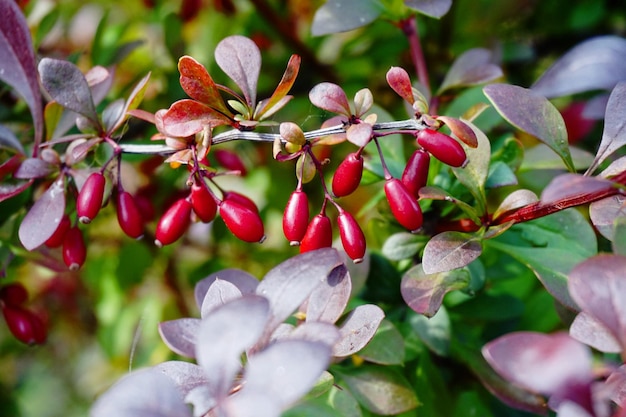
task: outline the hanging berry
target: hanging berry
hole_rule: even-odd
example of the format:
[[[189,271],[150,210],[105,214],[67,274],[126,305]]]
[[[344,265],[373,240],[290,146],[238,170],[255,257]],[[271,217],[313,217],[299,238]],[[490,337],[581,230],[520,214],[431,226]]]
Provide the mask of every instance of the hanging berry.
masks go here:
[[[68,268],[73,271],[80,269],[84,263],[86,258],[86,247],[82,233],[78,227],[74,226],[67,231],[64,238],[62,251],[63,253],[63,259]]]
[[[16,338],[22,342],[30,345],[37,344],[42,344],[46,341],[47,335],[47,331],[44,324],[39,316],[27,309],[22,307],[10,305],[3,305],[2,311],[10,331]]]
[[[430,159],[429,153],[422,149],[416,149],[407,162],[401,178],[401,181],[407,189],[415,198],[419,198],[419,190],[427,184]]]
[[[364,161],[360,154],[356,153],[351,153],[344,159],[335,172],[332,181],[332,190],[334,195],[338,197],[346,196],[354,192],[358,187],[362,177]]]
[[[418,144],[440,161],[452,167],[461,167],[466,163],[467,157],[465,152],[460,143],[451,137],[441,132],[430,129],[422,129],[417,135],[417,140]]]
[[[340,236],[343,248],[354,263],[361,263],[365,254],[366,246],[366,242],[364,234],[361,228],[352,215],[348,212],[344,210],[341,210],[337,219]]]
[[[215,218],[217,211],[217,204],[214,197],[211,192],[205,184],[194,183],[191,188],[191,204],[194,212],[201,221],[205,223],[209,223]]]
[[[166,211],[158,222],[155,234],[155,244],[159,247],[170,244],[178,240],[185,232],[189,226],[192,208],[192,204],[185,198],[183,198],[178,200]]]
[[[303,238],[306,232],[309,221],[309,207],[307,194],[300,190],[295,190],[291,195],[288,201],[283,214],[283,231],[285,236],[290,242],[291,246],[297,246]]]
[[[301,242],[300,249],[300,253],[302,253],[322,248],[331,247],[332,243],[332,226],[329,218],[325,214],[321,213],[313,217],[307,228],[306,232]]]
[[[0,300],[1,300],[8,305],[15,306],[21,305],[27,301],[28,297],[28,293],[25,287],[20,283],[12,283],[2,287],[0,290]]]
[[[135,201],[133,196],[129,193],[125,191],[119,191],[117,198],[117,216],[119,225],[126,235],[132,238],[138,239],[143,235],[144,227],[143,218]]]
[[[248,208],[258,214],[259,210],[256,204],[253,200],[246,196],[237,192],[233,191],[226,191],[223,195],[223,200],[226,201],[226,200],[233,201]]]
[[[95,218],[102,206],[106,181],[104,175],[99,172],[93,172],[86,180],[78,195],[76,203],[76,208],[78,219],[81,223],[88,224]]]
[[[238,238],[247,242],[257,242],[261,243],[265,238],[263,224],[258,212],[253,210],[248,206],[241,203],[232,198],[223,200],[219,206],[220,214],[228,229]]]
[[[393,215],[400,224],[411,232],[415,232],[422,226],[423,218],[421,208],[416,200],[407,189],[401,181],[396,178],[391,178],[386,181],[384,188],[386,196]]]

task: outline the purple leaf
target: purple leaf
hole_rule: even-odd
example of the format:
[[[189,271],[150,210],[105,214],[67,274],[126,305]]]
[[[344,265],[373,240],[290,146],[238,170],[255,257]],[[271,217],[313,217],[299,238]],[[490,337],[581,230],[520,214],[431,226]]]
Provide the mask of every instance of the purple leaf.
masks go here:
[[[118,125],[119,124],[123,123],[125,116],[125,101],[122,99],[117,99],[106,106],[102,113],[102,122],[104,129],[108,132],[114,132]]]
[[[623,117],[626,110],[626,82],[621,82],[615,86],[611,93],[606,107],[605,118],[605,123],[601,142],[595,159],[592,165],[589,167],[588,172],[590,173],[609,156],[626,143],[626,122]],[[624,78],[626,81],[626,73]]]
[[[626,351],[626,257],[616,255],[600,254],[576,265],[569,275],[569,290],[572,297],[580,307],[582,311],[588,314],[604,325],[611,333],[620,345],[623,352]]]
[[[621,348],[618,342],[608,329],[599,321],[587,313],[581,312],[576,317],[572,323],[569,330],[570,336],[575,339],[600,351],[604,352],[619,353]]]
[[[346,132],[346,136],[347,140],[357,146],[362,147],[368,144],[370,140],[373,136],[373,126],[368,123],[360,123],[349,126]]]
[[[203,318],[207,317],[214,308],[221,306],[232,300],[242,296],[242,292],[237,287],[237,286],[225,280],[217,278],[209,288],[202,303],[201,310],[201,317]]]
[[[347,97],[343,89],[339,86],[335,84],[327,82],[317,84],[309,93],[309,98],[312,104],[321,109],[349,117],[351,116],[351,112]]]
[[[234,377],[241,367],[241,354],[255,344],[264,331],[268,321],[270,312],[268,300],[260,296],[254,295],[245,295],[214,309],[209,316],[203,319],[197,333],[196,356],[198,364],[202,366],[211,379],[211,385],[215,396],[218,400],[226,396],[231,387]]]
[[[595,417],[587,411],[584,407],[570,400],[566,400],[559,405],[557,410],[557,417]]]
[[[224,281],[226,281],[236,286],[242,294],[254,294],[259,283],[258,279],[252,275],[242,270],[233,268],[229,268],[213,273],[196,283],[194,290],[196,305],[200,308],[202,307],[206,294],[211,285],[218,279]]]
[[[13,175],[14,178],[23,179],[42,178],[47,176],[59,168],[39,158],[28,158],[23,161],[19,167]]]
[[[183,397],[196,387],[206,385],[209,381],[206,372],[199,366],[188,362],[178,361],[168,361],[156,365],[154,368],[170,378],[171,378],[180,391]]]
[[[543,96],[551,98],[574,94],[592,90],[610,90],[620,81],[626,80],[626,68],[623,64],[623,58],[626,54],[626,40],[616,36],[603,36],[588,40],[574,47],[553,64],[535,83],[531,88]]]
[[[8,184],[4,183],[0,184],[0,202],[2,202],[17,195],[18,195],[30,187],[34,180],[30,180],[12,184]]]
[[[65,108],[84,116],[95,124],[99,124],[98,118],[89,86],[85,77],[76,65],[70,62],[48,58],[43,58],[39,64],[39,70],[42,84],[53,99]]]
[[[184,399],[186,403],[191,405],[194,410],[194,417],[204,416],[217,406],[218,402],[215,393],[210,384],[199,385],[191,389],[186,395]]]
[[[195,358],[198,332],[201,320],[194,318],[183,318],[159,323],[158,328],[161,337],[165,344],[174,352],[180,355],[191,358]]]
[[[480,238],[474,234],[457,232],[450,231],[438,234],[428,241],[424,250],[422,267],[426,274],[434,274],[448,271],[468,265],[480,255],[482,251],[482,246]]]
[[[315,289],[311,294],[307,302],[306,317],[306,322],[315,321],[321,321],[334,324],[343,313],[349,300],[352,286],[351,278],[348,270],[345,265],[340,265],[331,271],[326,282]]]
[[[249,391],[264,394],[277,402],[282,409],[295,402],[312,388],[317,380],[330,363],[331,353],[330,347],[325,343],[296,340],[285,340],[273,344],[263,351],[249,357],[244,376],[245,384],[242,391]]]
[[[90,411],[90,417],[151,417],[192,416],[190,409],[183,401],[183,397],[172,380],[155,369],[150,368],[130,373],[121,379],[107,391],[97,399]]]
[[[229,396],[217,407],[216,414],[231,417],[245,417],[249,416],[262,417],[279,417],[281,414],[280,406],[274,399],[269,397],[263,393],[251,390],[241,390]]]
[[[606,385],[610,391],[610,397],[618,406],[622,408],[626,407],[626,365],[621,365],[618,369],[612,372],[609,376],[606,381]]]
[[[25,18],[15,1],[0,1],[0,79],[12,87],[24,98],[32,114],[35,134],[33,150],[33,156],[36,156],[43,136],[43,116],[39,83],[36,65],[36,60],[29,28]]]
[[[341,262],[338,252],[334,249],[329,248],[307,252],[291,258],[270,270],[259,284],[256,293],[265,297],[269,300],[271,308],[271,318],[268,324],[268,330],[272,331],[299,307],[314,289],[326,282],[328,276]]]
[[[380,307],[372,304],[365,304],[357,307],[348,314],[342,321],[339,329],[340,333],[340,340],[333,346],[333,356],[340,357],[345,357],[357,352],[365,346],[372,338],[376,332],[380,323],[384,317],[384,313]]]
[[[303,340],[311,342],[319,342],[324,343],[329,346],[333,346],[340,337],[339,331],[333,324],[325,322],[315,322],[309,321],[299,324],[297,327],[293,328],[291,332],[282,335],[274,340]]]
[[[56,230],[65,212],[65,195],[64,178],[62,174],[39,198],[30,209],[22,221],[20,225],[18,233],[20,240],[26,249],[30,251],[43,244]]]
[[[446,14],[449,10],[452,4],[452,0],[404,0],[405,5],[425,15],[435,18],[440,18]]]
[[[584,176],[579,174],[567,173],[556,177],[543,189],[540,199],[541,203],[547,205],[552,204],[560,200],[578,197],[583,194],[589,194],[613,188],[613,182],[601,178]]]
[[[439,94],[448,89],[486,83],[502,77],[502,69],[493,63],[493,54],[490,50],[482,48],[475,48],[466,51],[455,60],[445,77],[439,90]]]
[[[567,386],[587,383],[592,380],[591,365],[591,354],[588,348],[571,338],[565,333],[557,333],[549,335],[531,332],[516,332],[508,334],[490,342],[483,347],[482,352],[486,360],[498,373],[511,382],[534,392],[549,395],[559,392]]]
[[[11,130],[0,124],[0,149],[8,149],[16,151],[20,154],[25,154],[24,149],[22,145],[17,137]]]
[[[227,125],[231,123],[230,119],[212,108],[193,100],[187,99],[183,99],[172,104],[168,110],[163,113],[162,120],[164,133],[169,136],[176,137],[187,137],[202,131],[207,126],[214,127],[222,125]]]
[[[573,172],[575,170],[568,144],[566,127],[560,112],[543,96],[535,91],[512,85],[504,84],[492,84],[484,87],[483,91],[500,115],[517,128],[534,136],[546,144],[560,156],[569,170]]]
[[[428,317],[434,316],[440,308],[443,301],[444,295],[451,291],[466,288],[469,284],[469,272],[465,269],[459,269],[431,274],[426,274],[421,265],[417,265],[405,273],[402,279],[401,286],[401,293],[404,300],[411,309]]]
[[[312,36],[319,36],[333,33],[349,31],[366,25],[375,20],[383,11],[382,5],[377,0],[329,0],[317,10],[314,16],[311,30]]]
[[[613,242],[614,238],[615,219],[626,216],[626,197],[619,195],[614,196],[608,197],[590,204],[589,209],[589,213],[591,221],[595,228],[606,238]]]
[[[261,55],[259,49],[251,39],[243,36],[235,35],[226,38],[219,42],[215,50],[215,58],[217,63],[220,67],[239,87],[243,93],[249,107],[254,108],[256,104],[256,94],[257,84],[261,66]]]

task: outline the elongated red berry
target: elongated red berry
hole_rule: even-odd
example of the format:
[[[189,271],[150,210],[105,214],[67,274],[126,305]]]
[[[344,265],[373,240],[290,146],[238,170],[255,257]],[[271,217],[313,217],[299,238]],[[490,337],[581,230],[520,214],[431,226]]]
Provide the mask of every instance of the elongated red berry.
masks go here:
[[[386,196],[393,215],[400,224],[411,232],[417,231],[422,226],[423,218],[421,208],[415,198],[406,188],[401,181],[396,178],[392,178],[387,180],[384,187]]]
[[[264,230],[264,226],[259,214],[248,207],[232,199],[228,199],[222,201],[219,207],[220,214],[229,230],[238,238],[247,242],[261,242],[265,239]]]
[[[351,214],[345,211],[341,211],[337,219],[340,236],[343,248],[354,263],[361,263],[365,254],[366,246],[366,242],[364,234],[359,225]]]
[[[94,172],[86,180],[78,195],[76,203],[76,209],[79,221],[86,224],[90,223],[97,215],[102,205],[104,194],[106,181],[104,175],[99,172]]]
[[[259,212],[258,208],[256,204],[253,200],[246,196],[240,193],[233,191],[225,191],[223,197],[224,201],[228,200],[236,202],[239,204],[247,207],[258,214]]]
[[[29,310],[18,306],[13,306],[5,305],[2,309],[4,317],[11,332],[16,338],[22,342],[30,345],[37,344],[41,344],[45,342],[47,335],[46,329],[40,317]]]
[[[133,196],[129,193],[124,191],[118,193],[117,200],[117,216],[119,225],[126,235],[136,239],[142,237],[144,230],[144,225],[143,218],[135,201]]]
[[[419,190],[427,184],[430,159],[429,153],[422,149],[417,149],[411,156],[407,162],[401,178],[401,181],[410,193],[416,198],[419,196]]]
[[[283,230],[285,237],[289,240],[291,245],[295,246],[299,245],[305,234],[309,223],[309,207],[307,194],[300,190],[295,190],[291,195],[284,210],[283,219]]]
[[[459,167],[463,166],[467,158],[466,154],[461,144],[451,137],[441,132],[430,129],[422,129],[417,136],[417,140],[420,146],[430,153],[436,158],[442,162],[453,167]]]
[[[247,172],[246,168],[244,164],[238,155],[234,152],[230,150],[224,149],[218,149],[213,151],[213,154],[218,163],[223,167],[229,170],[236,171],[240,171],[241,176],[245,176]]]
[[[205,223],[211,222],[215,218],[217,211],[217,204],[210,190],[203,184],[193,184],[191,188],[191,203],[194,212],[201,221]]]
[[[330,247],[332,244],[332,227],[330,219],[324,214],[319,214],[313,217],[307,228],[305,235],[302,240],[300,246],[300,253],[306,252],[322,248]]]
[[[25,287],[20,283],[15,282],[4,286],[0,290],[0,299],[8,305],[17,306],[21,305],[27,301],[28,297],[28,293]]]
[[[45,242],[45,245],[50,248],[54,248],[58,247],[62,245],[66,232],[71,228],[71,222],[68,216],[64,215],[52,236]]]
[[[63,243],[63,258],[65,263],[70,270],[75,271],[79,269],[84,264],[86,257],[86,248],[82,232],[75,226],[70,228],[66,234]]]
[[[158,222],[155,234],[155,244],[159,247],[173,243],[183,235],[189,226],[192,207],[191,203],[187,199],[183,198],[178,200],[166,211]]]
[[[364,161],[363,158],[355,153],[351,153],[344,159],[335,172],[332,181],[332,191],[335,196],[340,197],[347,196],[356,190],[360,183],[362,177]]]

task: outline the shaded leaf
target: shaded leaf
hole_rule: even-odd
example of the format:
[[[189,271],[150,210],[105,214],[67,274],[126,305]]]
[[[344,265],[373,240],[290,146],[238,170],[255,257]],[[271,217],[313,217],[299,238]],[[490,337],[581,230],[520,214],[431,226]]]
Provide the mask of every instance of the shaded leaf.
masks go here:
[[[384,317],[384,313],[380,307],[372,304],[365,304],[357,307],[353,310],[343,319],[339,328],[340,332],[340,340],[333,346],[333,356],[340,357],[348,356],[359,351],[369,342],[374,335],[380,323]]]
[[[45,177],[54,172],[59,168],[39,158],[26,158],[20,165],[18,169],[14,172],[13,177],[15,178],[24,179],[41,178]]]
[[[603,170],[599,175],[600,177],[605,178],[610,178],[619,174],[626,171],[626,156],[623,156],[616,159],[611,162],[608,167]]]
[[[217,86],[208,72],[205,67],[193,58],[189,56],[184,56],[179,59],[178,67],[180,74],[180,82],[181,86],[187,95],[191,98],[205,104],[227,116],[232,117],[232,113],[225,104]]]
[[[312,104],[321,109],[349,117],[351,116],[351,112],[347,97],[343,89],[335,83],[324,82],[316,85],[309,93],[309,98]]]
[[[214,127],[222,125],[227,125],[231,123],[230,119],[217,111],[199,102],[188,99],[184,99],[173,103],[167,111],[162,114],[163,133],[169,136],[176,137],[187,137],[202,131],[207,126]]]
[[[621,347],[622,351],[626,351],[626,279],[626,257],[617,255],[601,254],[584,261],[574,267],[569,276],[569,289],[572,297],[580,307],[582,311],[593,317],[609,330]]]
[[[584,312],[580,312],[575,318],[570,326],[569,333],[571,337],[602,352],[607,352],[618,353],[622,351],[619,343],[611,333],[602,323],[592,316]]]
[[[194,290],[194,298],[198,307],[202,307],[205,296],[210,287],[217,279],[228,282],[236,286],[242,294],[254,294],[259,283],[258,279],[249,273],[239,269],[233,268],[229,268],[211,274],[196,283]]]
[[[440,356],[446,357],[449,353],[451,340],[451,322],[445,306],[442,306],[440,310],[433,317],[429,317],[410,311],[407,320],[411,328],[418,336],[420,340],[433,352]]]
[[[125,101],[122,99],[117,99],[110,103],[105,108],[102,113],[102,125],[106,131],[112,133],[118,127],[123,123],[125,116]]]
[[[317,10],[314,16],[311,28],[311,32],[313,36],[317,36],[352,30],[368,24],[375,20],[383,11],[383,7],[378,0],[329,0]]]
[[[626,80],[626,68],[623,64],[623,58],[626,54],[626,40],[616,36],[602,36],[587,40],[574,47],[554,63],[535,83],[531,88],[545,97],[558,97],[593,90],[610,90],[620,81]]]
[[[53,99],[65,108],[84,116],[96,125],[99,125],[98,117],[89,86],[85,77],[76,65],[67,61],[48,58],[43,58],[40,62],[38,66],[42,84]]]
[[[237,85],[243,93],[249,107],[253,109],[256,104],[257,84],[261,66],[261,55],[259,49],[252,40],[244,36],[234,35],[226,38],[219,42],[215,50],[215,60],[220,67]]]
[[[611,93],[606,107],[604,128],[600,145],[595,159],[588,171],[590,173],[609,156],[626,143],[626,122],[623,116],[626,111],[626,81],[618,83]],[[626,80],[626,73],[625,76],[624,80]]]
[[[615,195],[597,201],[590,204],[589,209],[590,218],[592,223],[599,232],[606,238],[612,242],[614,238],[614,226],[616,219],[626,216],[626,197],[619,195]]]
[[[573,386],[576,382],[587,383],[592,379],[591,368],[591,354],[588,348],[571,338],[565,333],[545,334],[530,332],[515,332],[503,336],[486,344],[482,350],[483,355],[489,364],[502,376],[513,383],[537,393],[548,395],[555,393],[568,385]]]
[[[34,180],[30,180],[21,182],[14,184],[0,183],[0,202],[2,202],[17,195],[18,195],[30,187]]]
[[[563,170],[563,162],[561,158],[550,149],[547,145],[541,143],[524,150],[523,160],[519,168],[520,173],[521,172],[543,169]],[[594,157],[591,153],[582,149],[574,147],[570,147],[570,152],[576,171],[588,168],[593,161]]]
[[[285,97],[293,85],[297,77],[299,70],[301,59],[298,55],[292,55],[287,65],[287,67],[277,87],[269,99],[262,100],[256,107],[254,115],[254,119],[261,120],[272,115],[286,104]]]
[[[388,237],[383,244],[382,251],[383,255],[390,260],[397,261],[413,257],[424,247],[427,241],[423,236],[406,232],[399,232]]]
[[[416,408],[419,404],[416,394],[405,377],[393,368],[373,365],[365,365],[357,368],[345,369],[338,373],[349,389],[361,405],[371,412],[384,415],[395,415]]]
[[[22,221],[20,225],[18,233],[21,242],[26,249],[30,251],[41,245],[52,236],[60,223],[65,211],[65,196],[64,177],[60,176],[39,198],[30,209]]]
[[[201,306],[201,317],[203,318],[209,315],[214,308],[221,306],[234,299],[241,297],[242,293],[237,286],[227,281],[216,278],[216,279],[207,291]]]
[[[400,67],[391,67],[386,74],[386,79],[390,87],[401,97],[407,102],[412,105],[415,101],[413,93],[413,88],[411,82],[410,77],[407,71]]]
[[[111,416],[128,417],[149,417],[192,416],[190,409],[183,401],[183,397],[172,380],[154,368],[132,372],[121,379],[107,391],[97,399],[90,411],[90,417],[107,417]]]
[[[188,362],[178,361],[168,361],[156,365],[154,368],[170,378],[171,378],[181,392],[183,396],[185,396],[196,387],[205,385],[208,383],[209,379],[204,370],[199,366]]]
[[[535,91],[512,85],[504,84],[492,84],[484,87],[483,91],[499,113],[511,124],[517,128],[534,136],[547,145],[559,155],[570,172],[575,170],[568,144],[566,127],[560,112],[546,98]]]
[[[513,210],[518,209],[532,203],[539,201],[539,199],[535,193],[529,190],[525,189],[520,189],[514,191],[508,195],[504,199],[496,210],[493,215],[493,219],[496,219],[502,215]]]
[[[0,124],[0,149],[7,149],[17,151],[17,153],[24,154],[24,149],[22,145],[16,135],[9,129],[4,126],[5,125]]]
[[[33,156],[36,156],[43,136],[43,115],[41,105],[41,98],[35,53],[29,27],[25,18],[15,1],[0,1],[0,79],[16,90],[24,99],[28,106],[32,115],[35,134],[33,150]]]
[[[151,74],[149,73],[141,79],[135,86],[127,99],[124,103],[122,114],[116,121],[111,128],[110,132],[117,130],[126,120],[132,111],[136,110],[143,100],[145,92],[148,86],[148,82]]]
[[[490,166],[488,177],[485,183],[485,187],[488,189],[492,189],[506,186],[517,185],[518,181],[515,174],[507,164],[501,161],[494,161]]]
[[[446,14],[449,10],[452,4],[452,0],[404,0],[405,5],[421,13],[434,18],[440,18]]]
[[[360,350],[358,354],[363,358],[369,362],[385,365],[399,365],[404,362],[405,350],[404,340],[401,334],[391,321],[385,319],[380,324],[374,336],[371,340],[364,348]]]
[[[430,317],[434,316],[442,305],[444,295],[451,291],[465,288],[469,285],[470,277],[468,269],[459,269],[448,271],[428,274],[424,272],[422,265],[416,265],[407,271],[402,278],[401,287],[402,297],[409,307],[416,312],[424,315]]]
[[[436,119],[442,121],[450,130],[453,135],[457,137],[460,141],[464,143],[471,148],[476,148],[478,145],[478,141],[476,135],[470,126],[466,122],[461,119],[445,116],[437,116]]]
[[[626,217],[622,216],[614,220],[614,234],[612,244],[613,253],[617,255],[621,255],[626,256]]]
[[[503,74],[501,68],[493,63],[493,54],[490,50],[483,48],[475,48],[466,51],[456,59],[448,71],[439,89],[438,95],[448,89],[485,83],[500,78]]]
[[[166,345],[174,352],[180,355],[191,358],[195,358],[196,347],[198,332],[201,320],[194,318],[182,318],[174,320],[162,322],[158,325],[159,334]]]
[[[325,283],[317,287],[311,294],[307,301],[306,316],[306,321],[321,321],[329,323],[335,323],[343,313],[350,297],[352,286],[351,278],[348,270],[346,266],[342,264],[331,271]]]
[[[556,177],[546,186],[542,192],[540,200],[542,204],[550,205],[560,200],[565,200],[579,198],[583,195],[598,192],[612,188],[614,184],[610,181],[596,177],[589,177],[578,174],[566,173]]]
[[[426,274],[433,274],[448,271],[468,265],[482,253],[482,249],[481,238],[474,234],[450,231],[438,234],[428,241],[424,249],[422,264],[423,269]]]

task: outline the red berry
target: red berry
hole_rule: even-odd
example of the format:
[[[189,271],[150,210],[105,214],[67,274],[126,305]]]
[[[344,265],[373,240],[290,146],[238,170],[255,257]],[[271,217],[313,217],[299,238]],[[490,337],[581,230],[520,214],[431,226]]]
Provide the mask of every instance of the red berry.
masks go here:
[[[2,310],[8,326],[11,332],[16,338],[22,342],[30,345],[35,344],[41,344],[45,342],[47,335],[46,329],[40,317],[29,310],[16,306],[11,306],[5,305]]]
[[[349,195],[357,189],[360,183],[362,177],[364,161],[363,158],[355,153],[351,153],[346,157],[338,167],[332,179],[332,189],[334,196],[341,197]]]
[[[341,241],[345,251],[355,264],[362,262],[365,254],[366,246],[366,242],[364,234],[362,230],[352,215],[347,212],[342,210],[337,219]]]
[[[224,201],[228,200],[233,201],[250,209],[258,214],[259,212],[258,208],[253,200],[246,196],[237,192],[231,191],[225,191],[223,197]]]
[[[205,184],[197,184],[193,183],[191,190],[191,202],[193,210],[200,220],[206,223],[210,222],[214,219],[217,212],[217,204],[211,192]]]
[[[285,237],[289,240],[291,245],[294,246],[299,245],[306,232],[309,221],[309,211],[308,198],[306,194],[300,190],[296,190],[291,195],[287,203],[283,216],[283,229]]]
[[[144,229],[143,218],[133,196],[127,192],[123,191],[118,193],[117,200],[117,216],[119,225],[127,236],[137,239],[143,235]]]
[[[218,149],[213,151],[213,154],[218,163],[223,167],[229,170],[236,171],[240,171],[241,176],[245,176],[247,172],[246,168],[239,156],[234,152],[229,150],[223,149]]]
[[[75,271],[79,269],[84,264],[86,257],[86,248],[82,233],[76,226],[70,228],[66,234],[63,243],[63,260],[70,270]]]
[[[418,133],[417,138],[418,144],[442,162],[453,167],[459,167],[463,166],[467,159],[466,153],[460,143],[451,137],[441,132],[430,129],[423,129]]]
[[[45,245],[50,248],[54,248],[58,247],[62,245],[66,232],[71,228],[71,222],[68,216],[64,215],[52,236],[45,242]]]
[[[384,187],[387,199],[393,215],[400,224],[408,230],[413,232],[419,229],[422,225],[423,219],[421,209],[417,201],[406,188],[401,181],[395,178],[387,180]]]
[[[426,185],[428,177],[430,158],[429,153],[422,149],[417,149],[411,156],[407,162],[401,178],[401,181],[410,193],[416,198],[418,198],[420,189]]]
[[[25,287],[20,283],[12,283],[5,286],[0,289],[0,299],[6,303],[7,305],[18,306],[26,302],[28,298],[28,293]]]
[[[79,221],[86,224],[90,223],[97,215],[102,205],[104,194],[106,181],[104,175],[99,172],[94,172],[88,177],[80,191],[76,203],[76,208]]]
[[[229,230],[238,238],[247,242],[261,242],[265,239],[263,223],[258,213],[252,210],[247,206],[243,205],[232,199],[226,199],[219,205],[220,214]]]
[[[159,247],[173,243],[183,235],[189,226],[192,207],[191,203],[186,199],[183,198],[176,201],[164,214],[159,221],[156,229],[155,238],[155,244]]]
[[[300,249],[300,253],[306,252],[322,248],[330,247],[332,244],[332,226],[329,218],[324,214],[315,215],[308,226],[305,234],[301,242]]]

